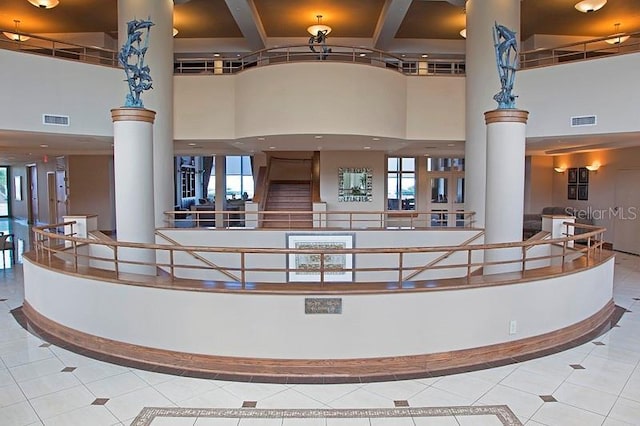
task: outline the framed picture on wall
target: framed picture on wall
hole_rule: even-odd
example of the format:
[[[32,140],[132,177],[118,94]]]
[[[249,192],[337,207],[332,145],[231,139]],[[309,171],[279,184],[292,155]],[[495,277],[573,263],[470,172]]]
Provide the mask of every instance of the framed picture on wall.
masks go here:
[[[576,200],[577,198],[577,185],[568,185],[568,193],[567,195],[568,199],[572,200]]]
[[[577,195],[577,199],[580,200],[588,200],[588,185],[578,185]]]
[[[354,280],[353,264],[354,264],[353,254],[339,253],[327,253],[327,251],[349,249],[354,248],[354,234],[349,233],[345,234],[339,233],[316,234],[292,233],[287,235],[287,248],[306,251],[302,253],[290,253],[287,258],[288,272],[287,281],[318,282],[322,281],[329,282],[350,282]],[[321,277],[321,269],[325,270]]]
[[[568,182],[569,184],[573,184],[577,183],[578,173],[578,172],[577,168],[569,168],[567,169],[568,173]]]
[[[578,183],[580,184],[584,184],[589,182],[589,171],[586,167],[582,167],[578,169]]]
[[[15,197],[16,201],[21,201],[23,197],[22,196],[22,176],[15,176],[14,179],[15,193]]]

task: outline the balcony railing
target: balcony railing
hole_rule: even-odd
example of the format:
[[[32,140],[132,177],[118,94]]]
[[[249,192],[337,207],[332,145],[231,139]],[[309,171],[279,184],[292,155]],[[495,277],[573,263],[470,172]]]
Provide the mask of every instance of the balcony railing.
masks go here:
[[[233,74],[253,67],[292,62],[309,62],[313,61],[355,63],[392,69],[407,75],[425,76],[432,75],[442,75],[465,76],[465,59],[446,59],[407,57],[401,57],[375,49],[340,45],[327,45],[331,53],[312,52],[307,44],[264,49],[243,56],[227,57],[216,57],[212,54],[203,54],[196,57],[177,57],[174,62],[174,74],[203,74],[220,75]],[[610,44],[606,42],[620,37],[620,35],[604,37],[553,47],[524,51],[520,53],[520,69],[526,69],[553,65],[567,62],[593,59],[615,55],[640,52],[640,31],[623,35],[631,37],[622,43]],[[27,36],[30,40],[22,41],[10,40],[0,36],[0,48],[5,49],[115,67],[118,66],[117,51],[94,46],[88,46],[56,40],[32,34],[17,32],[20,36]],[[13,34],[17,31],[0,29]]]
[[[402,290],[445,286],[447,280],[454,280],[449,285],[467,286],[474,283],[478,270],[497,265],[513,265],[511,271],[521,274],[506,273],[496,277],[493,283],[517,281],[529,277],[540,277],[539,268],[550,268],[548,274],[560,274],[596,265],[610,256],[602,250],[605,228],[565,222],[565,237],[550,239],[534,239],[518,242],[490,244],[472,244],[468,240],[460,244],[426,247],[376,247],[343,249],[322,247],[314,248],[247,247],[227,247],[182,245],[168,238],[168,244],[150,244],[123,242],[107,239],[80,238],[75,236],[75,221],[34,227],[34,251],[29,258],[40,264],[69,272],[106,279],[115,279],[125,284],[145,282],[149,286],[206,290],[292,290],[279,284],[299,281],[288,277],[312,272],[317,275],[315,287],[306,291],[335,289],[359,291],[358,282],[366,281],[383,291]],[[492,250],[506,250],[515,250],[521,254],[512,260],[482,261],[483,253]],[[126,254],[136,250],[153,251],[157,260],[153,263],[131,260]],[[125,270],[131,266],[164,272],[152,278]],[[419,274],[430,272],[446,277],[435,286],[432,279],[420,281]],[[316,267],[301,267],[287,259],[301,257]],[[201,279],[179,278],[193,274],[208,274],[212,277],[223,275],[224,279],[207,278]],[[235,231],[249,242],[251,230]],[[337,273],[349,277],[336,282],[328,278]],[[351,262],[336,262],[335,258],[350,256]],[[578,229],[585,232],[574,236]],[[108,250],[95,250],[101,247]],[[66,234],[61,229],[69,230]]]

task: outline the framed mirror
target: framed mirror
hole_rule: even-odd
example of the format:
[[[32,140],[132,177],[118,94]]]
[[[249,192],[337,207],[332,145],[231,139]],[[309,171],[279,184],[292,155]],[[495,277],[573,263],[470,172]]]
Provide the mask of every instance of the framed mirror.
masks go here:
[[[338,180],[339,184],[338,193],[338,202],[372,202],[372,172],[370,168],[339,168],[338,171],[339,175]]]

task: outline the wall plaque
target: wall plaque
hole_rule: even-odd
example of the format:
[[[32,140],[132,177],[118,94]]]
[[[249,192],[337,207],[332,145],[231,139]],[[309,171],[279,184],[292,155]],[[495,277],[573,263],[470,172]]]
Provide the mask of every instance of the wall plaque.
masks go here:
[[[305,298],[305,314],[342,314],[342,298]]]

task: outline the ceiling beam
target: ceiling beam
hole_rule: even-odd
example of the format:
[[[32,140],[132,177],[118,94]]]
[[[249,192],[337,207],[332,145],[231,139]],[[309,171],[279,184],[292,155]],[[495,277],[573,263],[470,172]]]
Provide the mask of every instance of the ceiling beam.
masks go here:
[[[376,49],[383,50],[387,49],[390,43],[394,38],[413,0],[386,0],[377,22],[373,37],[373,45]]]
[[[253,0],[225,0],[226,4],[235,20],[243,35],[248,43],[251,50],[260,50],[266,48],[266,34],[261,20],[256,8]]]

